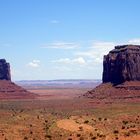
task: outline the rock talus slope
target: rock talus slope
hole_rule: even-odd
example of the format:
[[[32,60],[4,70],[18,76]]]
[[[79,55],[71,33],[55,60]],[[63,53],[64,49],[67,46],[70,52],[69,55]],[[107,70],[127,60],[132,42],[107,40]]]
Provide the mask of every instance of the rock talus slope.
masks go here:
[[[23,88],[17,85],[11,81],[10,66],[10,64],[5,61],[7,60],[3,59],[0,59],[0,99],[33,99],[37,97],[37,95],[30,92],[29,92]]]

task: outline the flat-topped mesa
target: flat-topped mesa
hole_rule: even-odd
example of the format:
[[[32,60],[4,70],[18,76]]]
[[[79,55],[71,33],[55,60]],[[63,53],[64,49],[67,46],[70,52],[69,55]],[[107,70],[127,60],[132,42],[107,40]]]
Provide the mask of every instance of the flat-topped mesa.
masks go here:
[[[10,64],[5,61],[7,60],[4,59],[0,59],[0,80],[7,80],[11,81],[10,67]]]
[[[126,81],[140,81],[140,45],[123,45],[121,46],[116,46],[114,50],[110,51],[109,54],[108,54],[104,56],[103,67],[103,76],[102,81],[103,79],[103,83],[110,82],[116,85],[116,84],[120,84]]]

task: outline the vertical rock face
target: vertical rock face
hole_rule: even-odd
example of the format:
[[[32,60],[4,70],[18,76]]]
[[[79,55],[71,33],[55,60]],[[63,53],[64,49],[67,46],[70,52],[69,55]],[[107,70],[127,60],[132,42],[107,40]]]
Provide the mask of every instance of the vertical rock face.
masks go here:
[[[114,84],[120,84],[126,81],[140,81],[140,46],[138,45],[124,45],[122,46],[116,46],[114,50],[110,51],[109,54],[108,54],[104,56],[103,67],[103,79],[102,77],[103,83],[110,82]]]
[[[0,59],[0,80],[7,80],[11,81],[10,67],[10,64],[5,61],[7,60],[4,59]]]

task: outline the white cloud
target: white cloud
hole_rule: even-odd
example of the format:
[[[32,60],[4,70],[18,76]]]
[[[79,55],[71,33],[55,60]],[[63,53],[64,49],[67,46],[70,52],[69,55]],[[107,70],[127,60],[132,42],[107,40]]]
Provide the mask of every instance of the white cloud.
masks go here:
[[[37,68],[40,66],[40,60],[33,60],[33,61],[28,63],[27,65],[30,67]]]
[[[68,64],[72,61],[68,58],[61,58],[57,60],[53,60],[52,62],[57,63],[63,63]]]
[[[140,38],[135,38],[137,39],[132,39],[128,41],[129,44],[138,45],[140,45]]]
[[[86,62],[83,57],[78,57],[80,58],[76,58],[72,60],[72,62],[78,64],[82,64],[80,65],[86,64]]]
[[[86,64],[86,62],[84,58],[83,57],[79,57],[77,58],[72,59],[68,58],[61,58],[57,60],[51,61],[55,63],[68,64],[77,64],[82,65]]]
[[[42,45],[42,48],[46,48],[59,49],[73,49],[79,47],[79,44],[71,42],[64,42],[58,41],[60,42],[55,42],[48,44],[46,44]]]
[[[37,63],[29,62],[28,66],[32,67],[36,67],[34,68],[39,67],[39,64]]]
[[[75,54],[76,56],[85,57],[89,59],[89,60],[91,59],[94,61],[92,62],[98,63],[102,63],[103,59],[103,56],[107,54],[108,54],[108,52],[114,48],[115,44],[116,43],[110,42],[93,42],[93,43],[89,50],[83,52],[82,50],[82,52],[78,52]]]

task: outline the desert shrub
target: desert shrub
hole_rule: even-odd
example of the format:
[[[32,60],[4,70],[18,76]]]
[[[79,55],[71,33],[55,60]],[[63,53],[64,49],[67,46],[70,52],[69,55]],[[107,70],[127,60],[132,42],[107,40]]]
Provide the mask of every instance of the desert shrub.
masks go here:
[[[30,134],[33,134],[32,130],[31,132],[30,130]]]
[[[101,134],[99,136],[100,138],[107,137],[105,135]]]
[[[51,139],[53,137],[50,135],[45,135],[45,137]]]
[[[104,121],[107,121],[107,118],[104,118]]]
[[[49,122],[47,121],[49,120],[45,120],[45,123]]]
[[[93,135],[92,133],[89,134],[91,138]]]
[[[92,140],[96,140],[98,138],[95,136],[90,139]]]
[[[129,129],[129,127],[126,128]]]
[[[118,134],[120,132],[118,130],[114,130],[113,132],[114,134]]]
[[[89,123],[89,121],[87,120],[85,120],[84,123]]]
[[[83,131],[83,127],[81,125],[79,128],[80,131]]]
[[[22,113],[24,110],[22,108],[19,113]]]
[[[130,130],[130,132],[136,135],[137,133],[137,131],[135,130]]]
[[[122,121],[122,123],[126,125],[127,123],[128,125],[128,121]]]
[[[132,128],[135,128],[135,125],[133,125]]]
[[[28,140],[28,137],[26,136],[25,135],[24,140]]]
[[[130,136],[130,132],[127,132],[123,135],[129,137]]]
[[[103,120],[101,119],[103,118],[98,118],[99,121]]]
[[[122,126],[122,129],[125,129],[125,126]]]
[[[81,135],[82,134],[77,134],[77,137],[80,137]]]
[[[30,124],[30,127],[32,127],[32,124]]]

